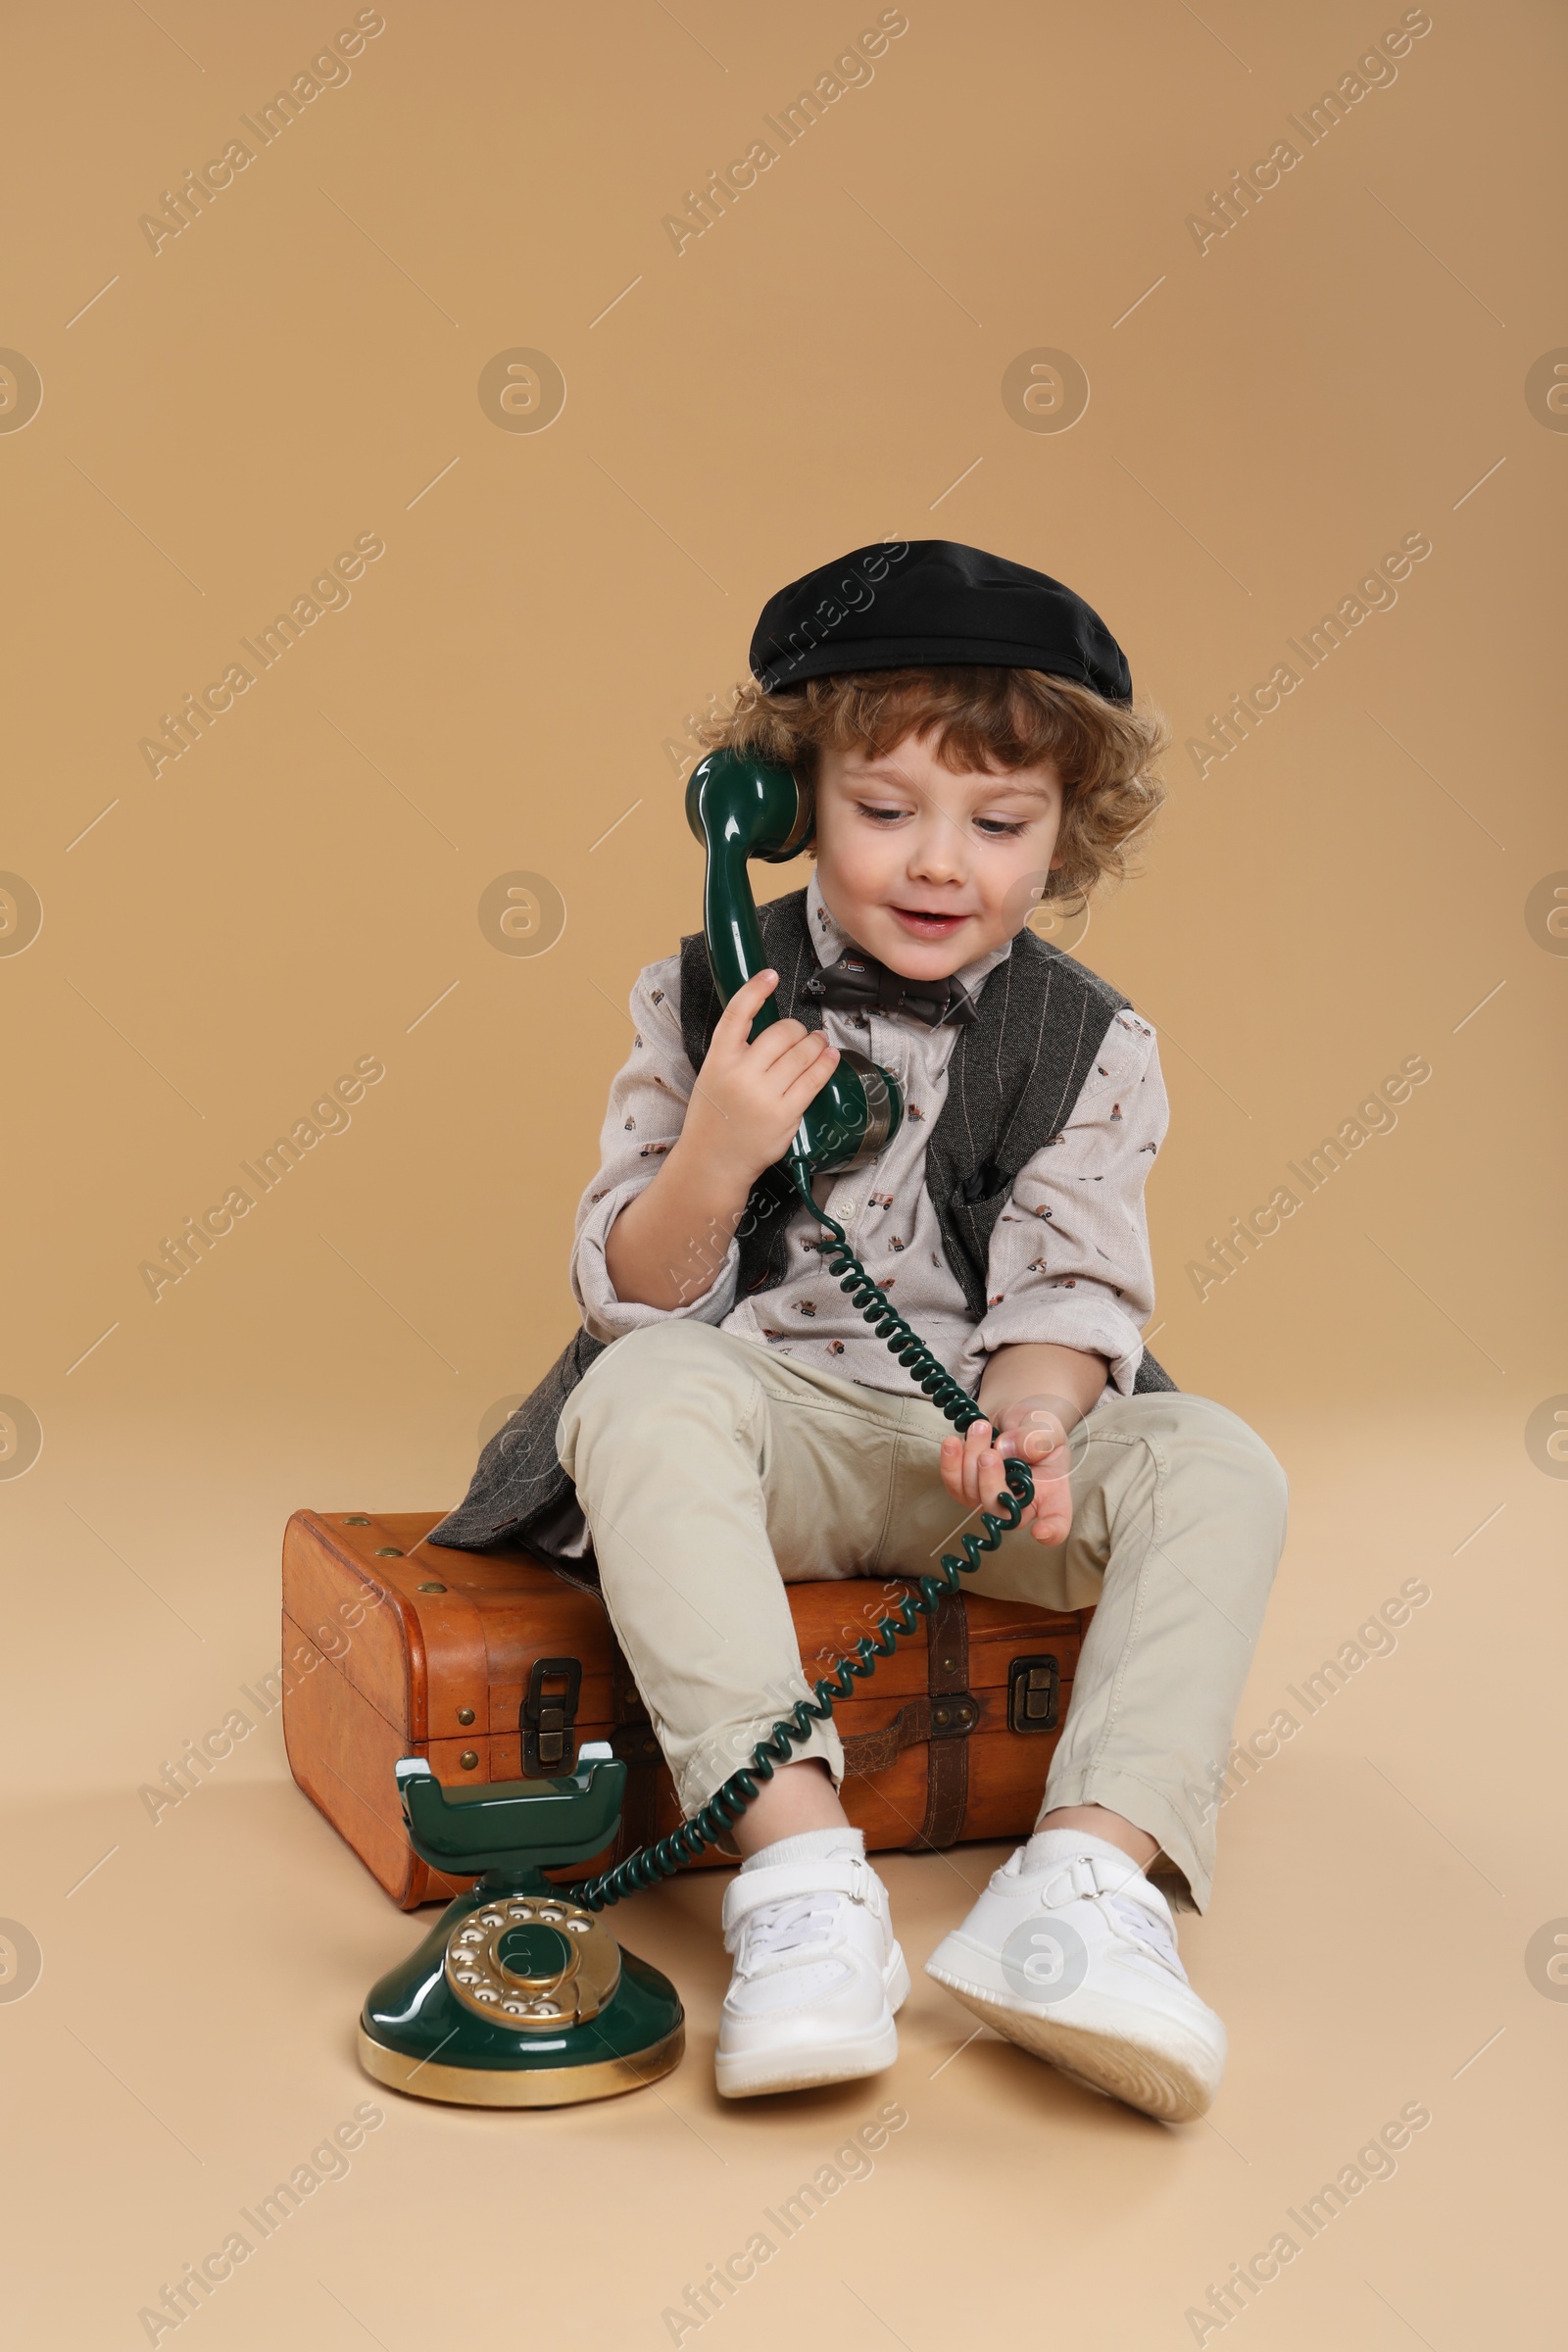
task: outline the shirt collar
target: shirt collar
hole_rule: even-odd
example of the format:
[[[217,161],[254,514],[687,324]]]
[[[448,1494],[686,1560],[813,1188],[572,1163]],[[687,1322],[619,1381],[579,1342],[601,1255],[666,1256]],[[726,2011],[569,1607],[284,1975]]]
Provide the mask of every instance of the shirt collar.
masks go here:
[[[858,945],[844,932],[825,905],[814,870],[807,886],[806,910],[808,933],[819,963],[824,967],[837,961],[845,953],[857,950]],[[955,975],[969,995],[975,998],[992,971],[1011,955],[1011,939],[960,967]]]

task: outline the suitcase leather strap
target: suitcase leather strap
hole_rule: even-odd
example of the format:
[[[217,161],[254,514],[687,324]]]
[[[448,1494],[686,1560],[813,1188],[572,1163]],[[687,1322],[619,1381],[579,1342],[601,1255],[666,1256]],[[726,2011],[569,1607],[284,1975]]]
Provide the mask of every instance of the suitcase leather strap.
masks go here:
[[[888,1769],[908,1745],[927,1744],[927,1800],[924,1820],[910,1841],[910,1850],[945,1848],[959,1840],[968,1797],[968,1735],[979,1725],[981,1709],[968,1688],[968,1630],[961,1592],[944,1594],[927,1626],[928,1694],[906,1702],[889,1724],[878,1731],[843,1739],[847,1774],[872,1775]],[[614,1849],[616,1859],[654,1838],[660,1751],[629,1668],[612,1633],[611,1646],[615,1717],[612,1747],[628,1762],[626,1797]]]
[[[928,1624],[928,1695],[906,1702],[889,1724],[877,1732],[853,1736],[843,1740],[847,1772],[865,1775],[887,1770],[907,1745],[927,1743],[927,1801],[924,1821],[910,1842],[912,1850],[951,1846],[961,1833],[968,1795],[968,1735],[980,1721],[980,1706],[968,1689],[968,1633],[961,1593],[945,1594]]]

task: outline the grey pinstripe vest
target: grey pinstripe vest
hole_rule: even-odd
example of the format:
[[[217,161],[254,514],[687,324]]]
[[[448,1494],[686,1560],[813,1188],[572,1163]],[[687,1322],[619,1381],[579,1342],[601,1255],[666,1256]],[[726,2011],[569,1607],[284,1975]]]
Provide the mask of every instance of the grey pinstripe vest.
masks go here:
[[[991,1232],[1020,1169],[1066,1125],[1111,1020],[1130,1002],[1102,978],[1025,929],[1014,938],[1011,956],[990,973],[977,1000],[977,1021],[958,1030],[949,1068],[948,1096],[926,1146],[925,1182],[937,1211],[946,1256],[976,1321],[984,1315]],[[564,1403],[603,1346],[580,1330],[527,1399],[484,1448],[464,1502],[432,1531],[428,1542],[455,1548],[478,1548],[511,1538],[550,1553],[549,1537],[573,1490],[556,1454],[555,1430]],[[808,1027],[821,1027],[821,1009],[801,994],[803,982],[819,968],[805,917],[804,889],[759,909],[765,955],[780,974],[780,1008]],[[758,1182],[740,1228],[740,1294],[763,1292],[782,1280],[791,1188],[770,1173]],[[693,1068],[700,1068],[720,1010],[702,932],[682,941],[680,997],[683,1043]],[[1135,1378],[1135,1393],[1175,1389],[1175,1383],[1146,1348]]]

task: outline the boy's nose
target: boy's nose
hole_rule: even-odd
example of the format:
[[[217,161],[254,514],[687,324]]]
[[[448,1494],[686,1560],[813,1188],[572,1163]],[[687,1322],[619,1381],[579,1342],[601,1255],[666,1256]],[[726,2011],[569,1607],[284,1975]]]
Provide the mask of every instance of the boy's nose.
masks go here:
[[[958,882],[964,879],[966,869],[962,836],[956,827],[944,821],[922,826],[911,846],[907,867],[911,878],[935,882]]]

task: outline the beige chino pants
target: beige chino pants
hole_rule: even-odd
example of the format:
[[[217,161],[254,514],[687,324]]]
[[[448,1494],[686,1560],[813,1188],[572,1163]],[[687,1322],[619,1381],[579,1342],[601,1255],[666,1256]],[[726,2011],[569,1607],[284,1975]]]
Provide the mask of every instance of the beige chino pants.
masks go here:
[[[931,1574],[967,1521],[940,1480],[939,1447],[950,1426],[934,1405],[857,1385],[696,1321],[649,1326],[611,1345],[566,1401],[557,1441],[591,1530],[608,1609],[688,1815],[700,1807],[800,1697],[809,1697],[783,1588],[790,1581]],[[1040,1810],[1091,1802],[1110,1807],[1157,1839],[1202,1910],[1210,1897],[1217,1793],[1240,1698],[1287,1529],[1288,1481],[1268,1446],[1227,1407],[1185,1392],[1104,1396],[1072,1438],[1074,1521],[1065,1544],[1047,1547],[1025,1530],[1005,1537],[964,1589],[1059,1609],[1096,1605]],[[821,1756],[839,1784],[845,1768],[840,1737],[831,1723],[816,1725],[797,1756]]]

